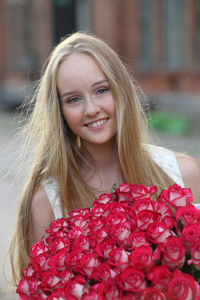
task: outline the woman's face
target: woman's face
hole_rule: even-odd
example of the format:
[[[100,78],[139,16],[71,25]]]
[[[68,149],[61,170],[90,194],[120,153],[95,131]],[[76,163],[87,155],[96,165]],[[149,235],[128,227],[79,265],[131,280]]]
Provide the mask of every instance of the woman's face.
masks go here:
[[[57,83],[58,91],[61,103],[61,105],[64,117],[68,125],[74,133],[75,135],[79,136],[84,144],[104,144],[110,142],[114,137],[116,133],[116,116],[114,100],[110,86],[105,76],[92,57],[86,54],[82,54],[74,53],[61,63],[58,70]]]

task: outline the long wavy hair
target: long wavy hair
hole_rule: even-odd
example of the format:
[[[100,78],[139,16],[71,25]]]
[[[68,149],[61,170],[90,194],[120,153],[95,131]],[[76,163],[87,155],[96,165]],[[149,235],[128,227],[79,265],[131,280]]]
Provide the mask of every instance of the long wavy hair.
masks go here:
[[[58,69],[62,61],[66,59],[73,53],[84,53],[89,55],[93,58],[105,75],[110,85],[116,107],[117,129],[116,141],[121,169],[124,181],[127,182],[147,185],[152,184],[158,186],[158,192],[170,185],[172,181],[152,159],[145,146],[147,135],[147,123],[138,96],[137,87],[129,73],[127,66],[123,63],[117,54],[103,41],[93,35],[78,32],[62,40],[54,49],[47,62],[31,99],[29,98],[22,111],[26,111],[26,123],[23,130],[25,152],[21,152],[24,158],[27,153],[32,159],[30,171],[26,178],[26,182],[20,198],[16,225],[9,251],[14,282],[17,283],[29,260],[29,252],[32,242],[32,229],[31,210],[32,198],[42,180],[52,177],[58,182],[60,189],[60,198],[63,215],[66,209],[69,211],[78,207],[87,207],[91,205],[94,195],[91,189],[84,180],[80,171],[80,163],[91,163],[87,162],[77,138],[67,125],[63,117],[57,87],[57,77]]]

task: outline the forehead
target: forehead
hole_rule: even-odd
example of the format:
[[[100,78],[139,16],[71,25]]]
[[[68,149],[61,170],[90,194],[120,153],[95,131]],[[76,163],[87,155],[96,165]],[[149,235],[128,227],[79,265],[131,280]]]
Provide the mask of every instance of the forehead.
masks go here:
[[[79,70],[82,68],[92,69],[97,70],[102,72],[101,69],[101,68],[97,62],[91,55],[84,53],[73,53],[70,55],[61,62],[59,66],[58,71],[63,71],[63,69],[67,69],[71,71],[75,70]]]
[[[58,88],[61,83],[72,82],[82,80],[92,80],[97,77],[101,78],[105,78],[105,76],[103,72],[93,57],[87,54],[83,53],[73,53],[68,57],[61,62],[58,68],[57,79]]]

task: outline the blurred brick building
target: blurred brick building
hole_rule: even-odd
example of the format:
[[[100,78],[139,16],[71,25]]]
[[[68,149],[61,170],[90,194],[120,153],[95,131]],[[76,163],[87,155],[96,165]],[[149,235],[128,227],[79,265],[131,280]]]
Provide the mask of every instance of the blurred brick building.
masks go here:
[[[23,94],[23,87],[27,86],[28,82],[35,80],[39,77],[41,68],[55,44],[66,34],[80,30],[92,32],[101,37],[110,44],[133,69],[136,79],[148,93],[168,91],[195,93],[200,92],[200,0],[194,0],[64,0],[1,0],[0,5],[0,99],[8,102],[21,101]]]

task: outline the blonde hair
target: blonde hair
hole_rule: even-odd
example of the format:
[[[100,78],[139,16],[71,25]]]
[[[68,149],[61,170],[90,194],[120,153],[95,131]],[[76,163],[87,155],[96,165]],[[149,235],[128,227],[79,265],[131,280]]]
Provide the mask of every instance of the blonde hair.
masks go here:
[[[84,180],[81,175],[79,167],[80,162],[86,162],[81,147],[78,145],[77,138],[69,128],[63,118],[56,84],[58,68],[62,61],[68,57],[73,53],[85,53],[91,56],[96,62],[105,75],[110,85],[115,101],[117,124],[117,143],[119,159],[124,180],[127,182],[147,185],[152,184],[157,186],[159,191],[173,182],[151,158],[144,145],[147,128],[147,124],[138,98],[137,89],[129,74],[128,70],[119,57],[108,45],[98,38],[90,34],[80,33],[75,33],[61,41],[50,56],[45,70],[38,84],[31,101],[29,100],[30,113],[27,113],[28,121],[24,130],[26,139],[25,143],[25,148],[34,150],[32,154],[32,164],[27,181],[21,196],[15,232],[9,249],[14,282],[17,283],[21,275],[29,260],[29,251],[32,243],[31,220],[31,205],[33,196],[42,180],[52,177],[57,181],[60,187],[60,196],[62,209],[64,214],[65,209],[70,210],[80,207],[87,207],[91,205],[94,195],[90,188]]]

